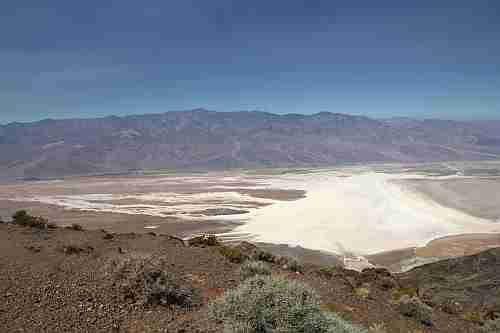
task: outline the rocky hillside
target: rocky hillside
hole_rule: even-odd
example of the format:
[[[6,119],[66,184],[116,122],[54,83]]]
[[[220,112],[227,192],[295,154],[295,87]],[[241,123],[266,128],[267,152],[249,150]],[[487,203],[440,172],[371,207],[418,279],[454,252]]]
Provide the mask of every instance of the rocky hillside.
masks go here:
[[[63,227],[48,224],[44,219],[27,220],[19,214],[19,223],[0,223],[0,332],[222,332],[229,316],[233,321],[252,312],[240,312],[247,306],[269,306],[273,301],[269,293],[264,303],[244,304],[244,287],[253,298],[267,291],[263,286],[267,281],[278,281],[274,288],[290,285],[304,289],[304,295],[318,295],[320,304],[308,306],[312,320],[318,323],[320,312],[335,319],[337,329],[329,332],[391,333],[408,332],[481,332],[500,315],[499,298],[500,249],[494,249],[472,256],[426,265],[403,274],[392,274],[384,269],[367,269],[360,273],[337,267],[323,267],[301,263],[263,251],[247,242],[233,247],[222,245],[213,237],[199,238],[186,242],[165,235],[145,234],[113,234],[103,231],[86,231],[77,226]],[[239,317],[223,308],[220,317],[211,315],[214,304],[226,304],[232,299],[238,300]],[[301,311],[305,309],[292,306],[289,311]],[[276,308],[269,308],[271,314],[276,313]],[[279,325],[267,318],[268,324]],[[327,332],[318,328],[315,332]],[[231,294],[236,287],[239,292]]]
[[[32,123],[16,123],[0,126],[0,175],[4,178],[33,178],[56,177],[64,175],[130,171],[139,169],[182,168],[204,169],[211,168],[284,166],[311,166],[361,162],[406,162],[454,160],[494,159],[500,157],[500,122],[459,122],[440,120],[416,120],[403,118],[380,120],[357,116],[324,112],[311,115],[288,114],[282,115],[260,112],[215,112],[203,110],[120,117],[110,117],[94,119],[45,120]]]

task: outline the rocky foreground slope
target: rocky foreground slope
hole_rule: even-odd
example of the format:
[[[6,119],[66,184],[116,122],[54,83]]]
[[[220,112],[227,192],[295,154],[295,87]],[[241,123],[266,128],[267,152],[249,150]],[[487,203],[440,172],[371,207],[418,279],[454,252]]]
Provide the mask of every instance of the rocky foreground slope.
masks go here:
[[[0,223],[0,332],[223,332],[221,323],[208,318],[207,304],[240,284],[246,272],[241,269],[244,261],[263,261],[273,275],[304,282],[315,290],[321,297],[321,307],[324,311],[337,313],[346,320],[374,332],[481,332],[483,324],[500,315],[500,249],[494,249],[472,256],[445,261],[423,266],[403,274],[392,274],[383,269],[369,269],[361,273],[337,267],[321,267],[298,263],[288,258],[278,258],[247,243],[232,247],[222,245],[212,238],[199,238],[188,243],[166,235],[144,234],[111,234],[104,231],[85,231],[76,226],[65,228],[49,225],[42,228]],[[164,272],[175,279],[175,298],[152,302],[147,291],[158,272]]]
[[[0,174],[3,179],[59,177],[67,175],[99,173],[162,168],[192,168],[197,169],[243,167],[311,166],[366,162],[424,162],[450,160],[481,160],[498,159],[500,155],[500,121],[482,122],[463,122],[440,120],[418,120],[402,118],[385,120],[335,113],[323,112],[310,115],[292,114],[280,115],[262,112],[215,112],[199,109],[197,110],[157,114],[89,119],[45,120],[32,123],[16,123],[0,126]]]

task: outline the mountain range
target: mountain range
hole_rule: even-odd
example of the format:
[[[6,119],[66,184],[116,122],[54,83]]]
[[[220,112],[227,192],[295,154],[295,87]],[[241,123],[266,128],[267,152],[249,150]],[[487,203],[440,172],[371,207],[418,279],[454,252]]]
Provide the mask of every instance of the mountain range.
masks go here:
[[[123,172],[152,169],[212,169],[231,168],[320,166],[367,162],[425,162],[455,160],[491,160],[500,158],[500,121],[459,121],[428,119],[420,120],[406,118],[374,119],[368,117],[326,112],[322,112],[310,115],[292,114],[279,115],[265,112],[219,112],[197,109],[189,111],[180,111],[141,115],[87,119],[44,120],[30,123],[12,123],[0,126],[0,179],[47,178],[71,175]]]

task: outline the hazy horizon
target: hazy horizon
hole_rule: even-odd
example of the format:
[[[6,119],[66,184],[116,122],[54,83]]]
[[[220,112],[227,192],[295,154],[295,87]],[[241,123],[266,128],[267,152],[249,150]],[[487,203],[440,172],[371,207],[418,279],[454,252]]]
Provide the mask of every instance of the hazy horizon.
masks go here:
[[[477,121],[499,121],[500,118],[454,118],[456,119],[448,118],[429,117],[407,116],[401,115],[378,117],[375,115],[367,115],[360,113],[350,113],[326,111],[325,110],[308,113],[289,112],[279,113],[270,111],[256,110],[238,110],[228,111],[216,110],[200,107],[182,110],[176,109],[164,111],[139,113],[133,113],[93,115],[73,117],[68,116],[54,117],[42,117],[29,120],[16,120],[4,122],[0,120],[0,125],[7,125],[15,123],[34,123],[42,121],[53,120],[85,119],[100,119],[112,117],[129,117],[162,114],[172,112],[190,112],[195,111],[216,112],[225,113],[248,112],[253,112],[266,113],[283,116],[288,115],[297,115],[310,116],[321,113],[342,114],[352,116],[360,116],[378,120],[402,119],[423,120],[445,120],[462,122]]]
[[[21,4],[17,2],[5,2],[0,5],[0,102],[0,123],[32,121],[49,118],[87,118],[163,112],[169,110],[188,110],[201,106],[216,111],[258,110],[280,114],[289,113],[311,114],[322,111],[363,115],[374,118],[405,117],[461,120],[482,119],[500,119],[500,36],[499,3],[494,1],[474,2],[464,0],[406,4],[391,0],[351,4],[320,0],[303,0],[238,2],[223,0],[216,3],[194,0],[175,3],[154,0],[145,4],[133,1],[91,1],[76,3],[55,0],[45,4]]]

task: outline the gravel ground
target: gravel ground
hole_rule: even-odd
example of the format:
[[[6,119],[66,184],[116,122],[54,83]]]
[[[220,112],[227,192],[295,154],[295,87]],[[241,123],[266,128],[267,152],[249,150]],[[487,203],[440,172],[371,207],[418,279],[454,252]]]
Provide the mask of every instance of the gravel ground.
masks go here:
[[[240,281],[239,266],[221,255],[218,247],[187,247],[178,239],[168,236],[148,234],[108,234],[102,231],[80,231],[62,228],[41,230],[0,223],[0,332],[202,332],[221,332],[222,328],[207,319],[207,304],[226,290],[237,286]],[[479,326],[461,319],[460,315],[449,315],[435,308],[433,312],[433,327],[426,327],[412,319],[401,315],[391,295],[398,286],[398,277],[385,272],[375,273],[371,272],[359,273],[339,268],[332,274],[319,273],[319,266],[305,266],[302,273],[291,272],[278,264],[272,264],[273,274],[287,275],[292,279],[303,280],[317,290],[321,296],[325,310],[338,312],[343,317],[365,327],[369,327],[375,324],[383,324],[387,333],[397,332],[478,332]],[[146,305],[141,294],[131,286],[140,286],[143,282],[140,278],[146,269],[153,267],[177,276],[182,285],[193,287],[200,297],[193,306],[186,308],[178,306]]]

